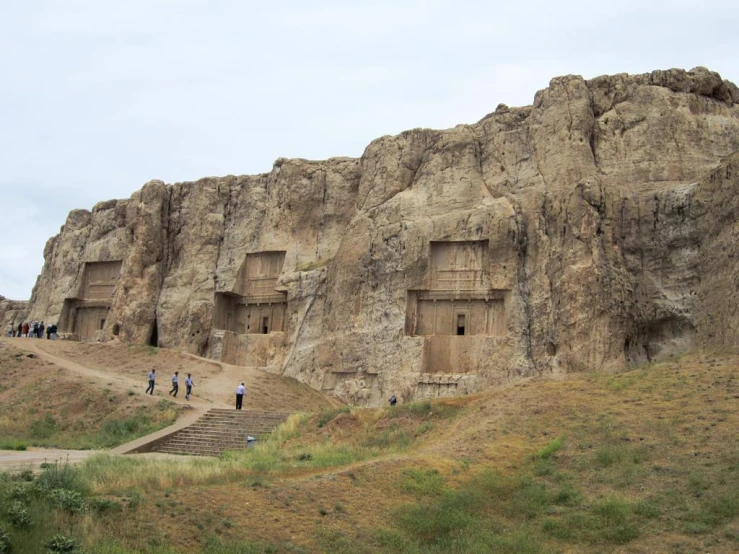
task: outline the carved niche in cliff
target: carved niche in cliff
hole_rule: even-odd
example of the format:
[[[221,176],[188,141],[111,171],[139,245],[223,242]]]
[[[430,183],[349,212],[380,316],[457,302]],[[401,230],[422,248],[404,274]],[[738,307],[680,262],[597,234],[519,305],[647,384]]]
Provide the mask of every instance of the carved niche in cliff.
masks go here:
[[[215,293],[214,328],[240,334],[267,334],[285,331],[287,302],[285,293],[276,290],[277,281],[285,261],[285,251],[266,251],[247,255],[238,274],[235,284],[231,292]]]
[[[478,241],[436,241],[430,243],[429,269],[423,282],[419,288],[408,291],[406,322],[406,335],[424,337],[424,350],[421,373],[463,373],[474,372],[478,366],[484,338],[504,336],[507,328],[506,307],[506,298],[509,291],[491,288],[488,272],[488,240]]]
[[[70,334],[72,339],[81,340],[93,340],[99,338],[106,323],[113,296],[121,271],[122,261],[109,261],[87,262],[84,265],[83,278],[75,296],[64,300],[62,312],[59,323],[60,332]]]

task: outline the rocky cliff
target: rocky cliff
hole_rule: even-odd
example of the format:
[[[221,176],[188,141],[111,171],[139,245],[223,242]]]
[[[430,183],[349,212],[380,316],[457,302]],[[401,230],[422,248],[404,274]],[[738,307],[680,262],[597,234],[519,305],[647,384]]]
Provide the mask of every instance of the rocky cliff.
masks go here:
[[[71,338],[153,343],[289,375],[350,402],[373,406],[393,393],[405,398],[461,394],[521,376],[618,369],[699,346],[733,347],[739,329],[737,239],[739,232],[739,89],[715,73],[699,68],[594,78],[558,77],[536,95],[532,106],[511,109],[503,105],[477,123],[443,130],[418,129],[374,140],[359,159],[337,158],[321,161],[279,159],[268,174],[204,179],[171,185],[152,180],[129,199],[101,202],[90,211],[72,211],[60,232],[46,244],[44,267],[32,296],[30,318],[53,321]]]
[[[29,308],[29,303],[26,301],[17,301],[6,299],[4,296],[0,295],[0,330],[2,330],[4,336],[7,334],[9,325],[16,329],[19,324],[27,320],[25,318]]]

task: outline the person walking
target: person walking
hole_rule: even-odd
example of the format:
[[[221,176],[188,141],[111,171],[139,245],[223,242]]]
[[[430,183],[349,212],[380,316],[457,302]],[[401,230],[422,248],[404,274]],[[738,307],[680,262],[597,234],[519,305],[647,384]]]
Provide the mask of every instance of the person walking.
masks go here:
[[[188,373],[185,381],[186,387],[186,397],[185,395],[186,400],[189,400],[193,385],[193,380],[190,373]]]
[[[238,387],[237,385],[236,394],[236,410],[242,410],[243,398],[245,394],[245,387],[243,381]]]
[[[16,337],[21,337],[23,332],[23,324],[21,323],[18,324],[17,333]]]
[[[178,372],[175,372],[173,376],[172,377],[172,389],[168,393],[176,398],[177,396],[179,386],[178,385]]]
[[[44,321],[40,322],[38,332],[37,338],[42,339],[44,334],[45,327],[43,322]]]
[[[30,328],[29,323],[25,322],[24,322],[22,326],[22,331],[21,336],[25,338],[28,337],[29,330]]]
[[[153,396],[154,388],[155,388],[156,370],[152,369],[148,375],[148,386],[144,394],[148,393]]]

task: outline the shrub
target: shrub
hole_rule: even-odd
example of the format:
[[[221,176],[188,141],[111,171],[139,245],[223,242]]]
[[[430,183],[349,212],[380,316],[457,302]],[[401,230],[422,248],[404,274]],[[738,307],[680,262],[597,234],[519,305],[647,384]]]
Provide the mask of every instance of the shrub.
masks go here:
[[[77,552],[77,545],[75,539],[69,536],[62,534],[54,534],[44,545],[48,551],[55,554],[60,553],[72,553]]]
[[[563,440],[561,437],[555,439],[551,441],[535,455],[535,457],[543,460],[547,460],[552,457],[555,453],[561,449],[563,445]]]
[[[14,500],[27,500],[29,496],[30,492],[30,486],[24,482],[19,483],[15,483],[10,486],[7,493],[8,497]]]
[[[88,493],[88,486],[79,470],[66,462],[56,462],[52,464],[47,464],[42,470],[36,481],[36,485],[37,489],[43,492],[49,492],[58,489],[64,489],[70,491],[76,491],[82,494]]]
[[[97,497],[87,500],[87,506],[90,512],[96,513],[115,512],[121,511],[122,507],[120,503],[104,497]]]
[[[16,500],[10,503],[6,510],[7,518],[15,528],[24,528],[30,525],[31,521],[29,510],[24,503]]]
[[[321,413],[318,419],[317,423],[317,427],[321,428],[331,421],[339,415],[345,413],[350,413],[350,407],[344,407],[337,409],[331,410]]]
[[[421,469],[411,468],[403,471],[400,483],[400,488],[417,496],[432,496],[441,494],[444,490],[444,478],[437,470],[429,469]]]
[[[11,552],[12,546],[10,536],[4,528],[0,527],[0,554],[6,554]]]
[[[74,514],[78,514],[83,512],[85,507],[85,503],[82,495],[78,492],[65,489],[55,489],[48,492],[48,497],[52,505]]]
[[[43,418],[32,422],[29,428],[31,437],[38,439],[48,439],[57,431],[57,423],[53,416],[47,412]]]

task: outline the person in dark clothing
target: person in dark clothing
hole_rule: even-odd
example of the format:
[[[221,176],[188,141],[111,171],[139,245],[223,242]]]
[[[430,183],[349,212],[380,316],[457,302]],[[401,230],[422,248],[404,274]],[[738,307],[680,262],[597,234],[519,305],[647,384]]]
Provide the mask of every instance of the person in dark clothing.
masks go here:
[[[178,385],[178,372],[175,372],[173,376],[172,377],[172,389],[168,393],[176,398],[177,396],[179,386]]]
[[[47,340],[50,340],[53,326],[51,325],[49,325],[46,329]]]
[[[390,396],[389,401],[390,406],[395,406],[397,402],[397,399],[395,394],[394,394]]]
[[[17,333],[16,337],[20,337],[22,336],[23,324],[21,323],[18,324]]]
[[[45,327],[43,322],[42,321],[39,325],[38,331],[37,338],[42,339],[44,334]]]

